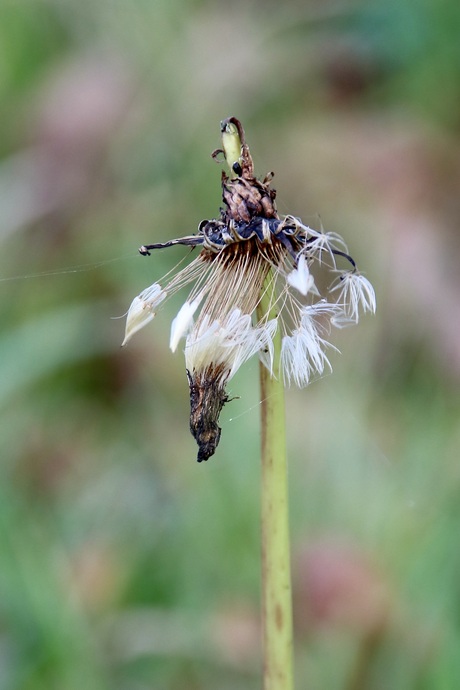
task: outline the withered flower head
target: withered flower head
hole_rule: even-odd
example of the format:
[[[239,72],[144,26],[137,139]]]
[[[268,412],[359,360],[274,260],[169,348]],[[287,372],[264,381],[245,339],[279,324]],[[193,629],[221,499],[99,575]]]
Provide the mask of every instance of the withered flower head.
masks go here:
[[[134,299],[128,313],[124,344],[152,319],[164,300],[186,285],[194,284],[187,299],[172,323],[170,346],[173,352],[185,336],[185,356],[191,403],[190,428],[199,446],[198,461],[207,460],[215,451],[220,439],[219,414],[227,401],[226,384],[246,360],[257,354],[268,369],[273,373],[274,355],[273,338],[278,328],[282,331],[280,365],[285,383],[306,386],[315,374],[321,374],[330,364],[326,354],[329,344],[325,338],[332,326],[340,327],[358,321],[359,310],[374,312],[376,305],[374,291],[369,281],[358,272],[342,238],[338,235],[312,229],[293,216],[279,217],[274,203],[276,192],[270,188],[271,174],[261,181],[254,176],[253,163],[240,121],[232,117],[221,122],[223,149],[213,152],[213,157],[223,153],[234,175],[230,178],[222,172],[223,206],[219,218],[200,222],[197,234],[140,248],[140,254],[150,255],[150,250],[179,244],[200,249],[198,256],[182,270],[150,286]],[[325,269],[336,275],[326,294],[338,297],[330,301],[318,291],[312,271]],[[256,309],[263,296],[269,296],[269,308],[262,318],[256,318]],[[339,271],[338,260],[350,267]]]

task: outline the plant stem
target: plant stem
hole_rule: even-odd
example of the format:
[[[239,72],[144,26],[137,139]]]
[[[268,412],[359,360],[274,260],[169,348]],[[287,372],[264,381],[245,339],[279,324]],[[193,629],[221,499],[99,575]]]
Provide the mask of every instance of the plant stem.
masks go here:
[[[261,523],[262,553],[262,609],[264,690],[293,690],[293,658],[292,644],[293,638],[289,527],[289,511],[285,421],[284,388],[279,369],[279,358],[281,346],[281,335],[278,330],[275,339],[275,351],[273,377],[266,367],[260,364],[261,401],[262,468]],[[269,297],[265,294],[258,308],[258,314],[261,319],[268,308]]]

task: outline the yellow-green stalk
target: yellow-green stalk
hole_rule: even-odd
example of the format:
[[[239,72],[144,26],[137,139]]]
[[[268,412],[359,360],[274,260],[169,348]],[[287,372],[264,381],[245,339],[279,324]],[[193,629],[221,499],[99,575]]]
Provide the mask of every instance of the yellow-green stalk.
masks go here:
[[[274,340],[274,363],[272,375],[264,365],[260,364],[261,410],[261,477],[262,599],[263,671],[263,690],[293,690],[293,635],[290,557],[288,485],[285,421],[284,387],[279,365],[281,349],[281,335],[279,329]],[[250,177],[252,173],[252,160],[241,136],[241,125],[237,127],[233,118],[227,118],[221,125],[223,152],[230,170],[235,171],[235,165],[242,163],[241,175]],[[265,290],[257,310],[258,321],[266,318],[270,310],[270,290]],[[268,318],[275,318],[277,314],[271,313]]]
[[[263,640],[264,690],[293,690],[293,635],[289,524],[288,473],[286,450],[284,387],[279,365],[279,358],[281,346],[281,336],[279,329],[274,341],[275,349],[273,377],[265,366],[260,365],[261,407],[261,448],[262,470],[261,501],[262,563],[262,618]],[[267,313],[269,297],[267,292],[258,308],[260,318]]]

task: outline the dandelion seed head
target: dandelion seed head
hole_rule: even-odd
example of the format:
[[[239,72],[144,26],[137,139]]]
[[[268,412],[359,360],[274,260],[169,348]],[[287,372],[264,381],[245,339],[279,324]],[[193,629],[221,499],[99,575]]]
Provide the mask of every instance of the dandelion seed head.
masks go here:
[[[171,324],[170,347],[173,353],[185,336],[185,362],[189,382],[191,406],[190,427],[199,446],[198,461],[207,460],[214,452],[220,438],[219,413],[228,400],[224,387],[247,360],[256,355],[272,374],[279,371],[285,383],[303,387],[331,366],[327,353],[333,347],[328,340],[331,328],[357,323],[360,312],[375,312],[376,300],[372,284],[358,271],[343,239],[336,233],[313,229],[294,216],[279,217],[275,205],[275,191],[270,188],[271,175],[260,181],[254,175],[253,164],[241,125],[236,118],[228,118],[222,122],[223,141],[240,142],[234,147],[225,144],[212,155],[224,154],[233,176],[222,175],[222,206],[219,218],[201,221],[196,234],[140,247],[142,255],[150,255],[150,250],[178,245],[199,249],[198,254],[187,266],[172,271],[133,300],[128,312],[124,343],[151,321],[163,300],[188,286],[188,296]],[[321,271],[339,275],[328,291],[328,300],[317,287],[325,283],[317,275]],[[279,329],[281,337],[281,351],[275,351],[274,338]],[[352,270],[337,270],[344,261],[350,263]],[[267,310],[261,314],[260,303]]]

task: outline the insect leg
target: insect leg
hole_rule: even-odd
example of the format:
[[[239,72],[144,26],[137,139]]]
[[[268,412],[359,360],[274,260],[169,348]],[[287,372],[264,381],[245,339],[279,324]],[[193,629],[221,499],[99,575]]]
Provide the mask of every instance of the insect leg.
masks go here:
[[[139,254],[146,256],[151,254],[149,250],[166,248],[177,245],[196,246],[203,244],[204,238],[199,236],[189,236],[182,238],[178,239],[169,241],[164,243],[156,243],[148,245],[144,245],[139,248]]]

